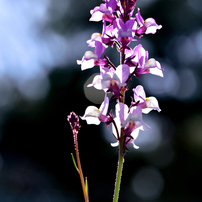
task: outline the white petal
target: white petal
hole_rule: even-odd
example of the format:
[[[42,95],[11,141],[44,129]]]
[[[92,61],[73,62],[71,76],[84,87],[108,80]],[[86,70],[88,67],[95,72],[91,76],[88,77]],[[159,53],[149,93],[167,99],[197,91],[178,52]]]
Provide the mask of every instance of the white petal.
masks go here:
[[[105,96],[104,100],[101,105],[99,109],[100,113],[104,115],[106,115],[108,110],[109,102],[109,97],[108,99],[107,94],[105,94]]]
[[[130,69],[128,65],[124,64],[123,65],[119,65],[116,70],[115,74],[117,75],[119,79],[121,84],[125,83],[128,78],[130,73]]]
[[[98,59],[98,56],[94,53],[91,51],[86,51],[84,54],[84,59],[87,60],[94,59]]]
[[[139,129],[135,129],[131,134],[132,137],[134,138],[132,142],[130,143],[132,143],[134,148],[137,149],[140,147],[136,145],[135,144],[134,142],[137,138],[139,133]]]
[[[139,101],[140,101],[140,103],[144,102],[146,98],[146,96],[143,86],[139,85],[137,87],[133,89],[134,94],[134,98],[136,102]]]
[[[97,22],[102,20],[103,13],[102,13],[99,11],[98,11],[93,14],[92,15],[90,19],[88,20],[91,21],[96,21]]]
[[[102,79],[100,75],[96,75],[94,78],[92,83],[88,85],[86,86],[88,87],[92,87],[93,85],[96,89],[101,90],[102,89],[101,80]]]
[[[84,60],[81,65],[81,69],[82,71],[86,69],[90,69],[90,68],[94,67],[94,59],[89,59],[91,60]],[[78,62],[77,61],[77,63],[78,63]]]
[[[157,76],[163,77],[163,74],[160,63],[153,58],[152,58],[150,59],[146,62],[146,63],[144,67],[145,69],[149,69],[149,73],[150,73],[154,75],[158,75]]]
[[[117,147],[119,145],[119,141],[118,141],[114,143],[111,143],[112,148],[113,147]]]
[[[117,103],[115,107],[116,113],[116,117],[118,117],[121,123],[121,124],[125,124],[124,123],[128,115],[128,106],[125,104],[121,103]]]
[[[100,114],[100,112],[98,108],[94,106],[90,106],[86,108],[85,113],[83,117],[79,117],[83,120],[86,120],[87,124],[92,124],[99,125],[100,123],[99,119],[98,118]]]
[[[144,112],[142,113],[147,113],[151,111],[153,108],[153,110],[157,110],[159,113],[161,110],[159,107],[159,105],[157,99],[154,97],[150,97],[146,99],[146,104],[147,108],[142,110]]]
[[[150,68],[150,73],[154,75],[161,76],[159,77],[164,77],[162,69],[159,68]],[[157,60],[156,62],[158,62],[160,64]],[[158,67],[160,65],[156,66]]]
[[[135,145],[134,141],[133,143],[132,141],[133,146],[135,149],[139,149],[139,146]]]
[[[136,129],[131,133],[131,137],[132,136],[134,140],[138,137],[139,131],[138,127],[137,129]]]
[[[86,120],[87,124],[92,124],[99,125],[100,123],[99,119],[97,118],[91,117],[87,117],[84,119],[81,117],[83,120]]]
[[[142,108],[142,112],[145,114],[147,114],[154,109],[150,108],[145,108],[143,110]]]
[[[97,117],[98,118],[100,114],[100,112],[98,108],[94,106],[88,106],[85,111],[84,117],[90,117],[88,116],[93,117]]]

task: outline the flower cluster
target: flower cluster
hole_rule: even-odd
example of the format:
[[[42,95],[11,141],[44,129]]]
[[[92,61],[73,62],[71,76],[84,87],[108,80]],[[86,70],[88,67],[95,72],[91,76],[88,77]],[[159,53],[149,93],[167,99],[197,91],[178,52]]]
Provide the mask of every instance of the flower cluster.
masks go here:
[[[94,124],[99,125],[102,121],[108,125],[113,124],[112,131],[117,141],[111,145],[114,146],[119,145],[121,141],[122,147],[126,149],[128,144],[132,144],[135,148],[139,147],[133,142],[137,137],[140,130],[148,130],[150,127],[142,121],[142,113],[148,113],[153,110],[161,111],[159,107],[157,99],[154,97],[146,97],[144,88],[140,85],[132,89],[134,96],[129,107],[125,103],[125,93],[129,86],[130,81],[135,77],[140,78],[142,74],[152,74],[163,77],[163,72],[160,63],[153,58],[149,58],[148,53],[139,42],[141,37],[145,34],[155,34],[162,26],[157,24],[153,18],[147,18],[146,20],[141,16],[139,7],[137,9],[137,13],[133,16],[136,0],[104,0],[104,2],[90,11],[91,15],[90,21],[102,21],[103,25],[102,33],[93,33],[91,37],[87,42],[88,46],[94,48],[94,51],[86,51],[82,59],[77,61],[77,64],[81,65],[81,70],[85,70],[99,65],[100,74],[94,77],[93,82],[87,86],[105,91],[104,100],[99,109],[94,106],[88,106],[85,112],[81,119],[86,120],[88,124]],[[120,65],[116,66],[112,63],[108,56],[104,55],[105,49],[111,46],[112,48],[115,44],[120,54]],[[112,110],[108,113],[109,103],[108,93],[112,94],[111,99],[116,99],[117,101],[115,108],[115,118],[113,115]],[[129,45],[131,41],[136,41],[138,45],[132,48]]]

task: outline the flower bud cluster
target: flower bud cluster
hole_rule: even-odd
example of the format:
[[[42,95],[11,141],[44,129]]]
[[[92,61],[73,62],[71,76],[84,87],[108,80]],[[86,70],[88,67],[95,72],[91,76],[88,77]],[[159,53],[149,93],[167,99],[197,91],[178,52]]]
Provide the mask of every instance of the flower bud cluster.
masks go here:
[[[108,125],[112,124],[113,133],[117,141],[117,142],[111,145],[116,147],[120,142],[121,134],[124,134],[124,146],[126,149],[128,144],[133,144],[134,148],[138,148],[133,141],[137,138],[139,130],[148,130],[150,127],[142,121],[142,113],[148,113],[153,110],[161,111],[159,107],[157,99],[154,97],[146,97],[144,88],[140,85],[132,89],[134,96],[130,106],[128,106],[124,103],[125,91],[128,89],[129,83],[133,77],[140,78],[142,74],[148,74],[148,73],[163,77],[163,71],[159,62],[152,58],[149,59],[148,51],[145,50],[141,44],[139,44],[133,48],[129,46],[131,41],[139,42],[141,37],[145,34],[155,34],[162,26],[157,24],[153,18],[149,18],[144,20],[140,13],[140,9],[138,8],[134,18],[133,16],[136,0],[104,0],[104,2],[90,11],[91,15],[90,21],[102,21],[103,25],[102,33],[93,33],[91,37],[87,42],[88,46],[94,48],[94,51],[86,51],[81,60],[77,60],[77,64],[81,65],[81,70],[85,70],[99,65],[100,74],[94,77],[93,82],[87,86],[105,91],[105,98],[99,109],[94,106],[87,107],[84,115],[80,119],[86,120],[88,124],[94,124],[99,125],[102,121]],[[120,65],[115,66],[104,53],[106,48],[114,46],[114,43],[120,53]],[[114,118],[111,111],[108,113],[109,103],[108,93],[112,93],[111,99],[116,99],[115,113],[116,117]]]
[[[70,115],[67,116],[67,120],[69,123],[71,127],[73,134],[76,135],[78,134],[80,127],[79,121],[79,117],[73,112],[71,112]]]

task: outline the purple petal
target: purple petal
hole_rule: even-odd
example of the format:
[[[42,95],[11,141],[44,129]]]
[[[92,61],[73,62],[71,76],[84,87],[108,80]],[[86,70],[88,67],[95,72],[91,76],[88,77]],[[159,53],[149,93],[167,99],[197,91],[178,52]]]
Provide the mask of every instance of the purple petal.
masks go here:
[[[130,73],[130,69],[128,65],[124,64],[123,65],[119,65],[116,70],[116,72],[115,72],[118,77],[120,80],[121,84],[124,84],[128,78]]]
[[[143,25],[144,24],[144,20],[140,13],[140,9],[138,7],[137,11],[138,9],[138,13],[136,15],[136,19],[139,25]]]
[[[100,57],[105,50],[105,46],[99,41],[95,41],[95,50],[94,51],[98,58],[100,58]]]

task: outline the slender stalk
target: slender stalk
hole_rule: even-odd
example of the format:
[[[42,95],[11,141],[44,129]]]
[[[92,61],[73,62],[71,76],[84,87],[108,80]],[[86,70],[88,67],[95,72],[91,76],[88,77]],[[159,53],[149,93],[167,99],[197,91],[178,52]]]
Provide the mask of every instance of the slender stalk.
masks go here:
[[[107,59],[109,65],[115,70],[116,70],[116,67],[115,66],[106,55],[105,57],[104,55],[105,59]]]
[[[124,158],[125,151],[123,150],[125,150],[124,143],[125,139],[124,138],[124,130],[125,129],[121,128],[121,133],[119,139],[119,157],[117,170],[116,179],[115,185],[114,194],[113,202],[118,202],[120,187],[122,174]],[[125,102],[125,94],[126,88],[124,87],[122,87],[121,90],[122,97],[118,100],[123,103]],[[124,49],[121,53],[121,63],[124,63],[124,58],[123,53],[124,55]]]
[[[90,201],[88,200],[88,196],[86,188],[84,179],[82,170],[80,160],[78,147],[77,134],[74,134],[74,142],[76,154],[77,165],[78,167],[78,171],[80,178],[81,183],[84,197],[85,201],[86,202]]]
[[[120,155],[119,158],[118,167],[116,181],[114,196],[113,202],[118,202],[120,188],[121,178],[123,166],[124,159],[124,155]]]
[[[123,48],[120,53],[120,63],[123,64],[124,64],[125,56],[125,49]]]
[[[114,195],[113,202],[118,202],[120,187],[122,174],[124,159],[124,136],[123,127],[121,130],[121,135],[119,143],[119,158],[117,172],[115,186]]]

